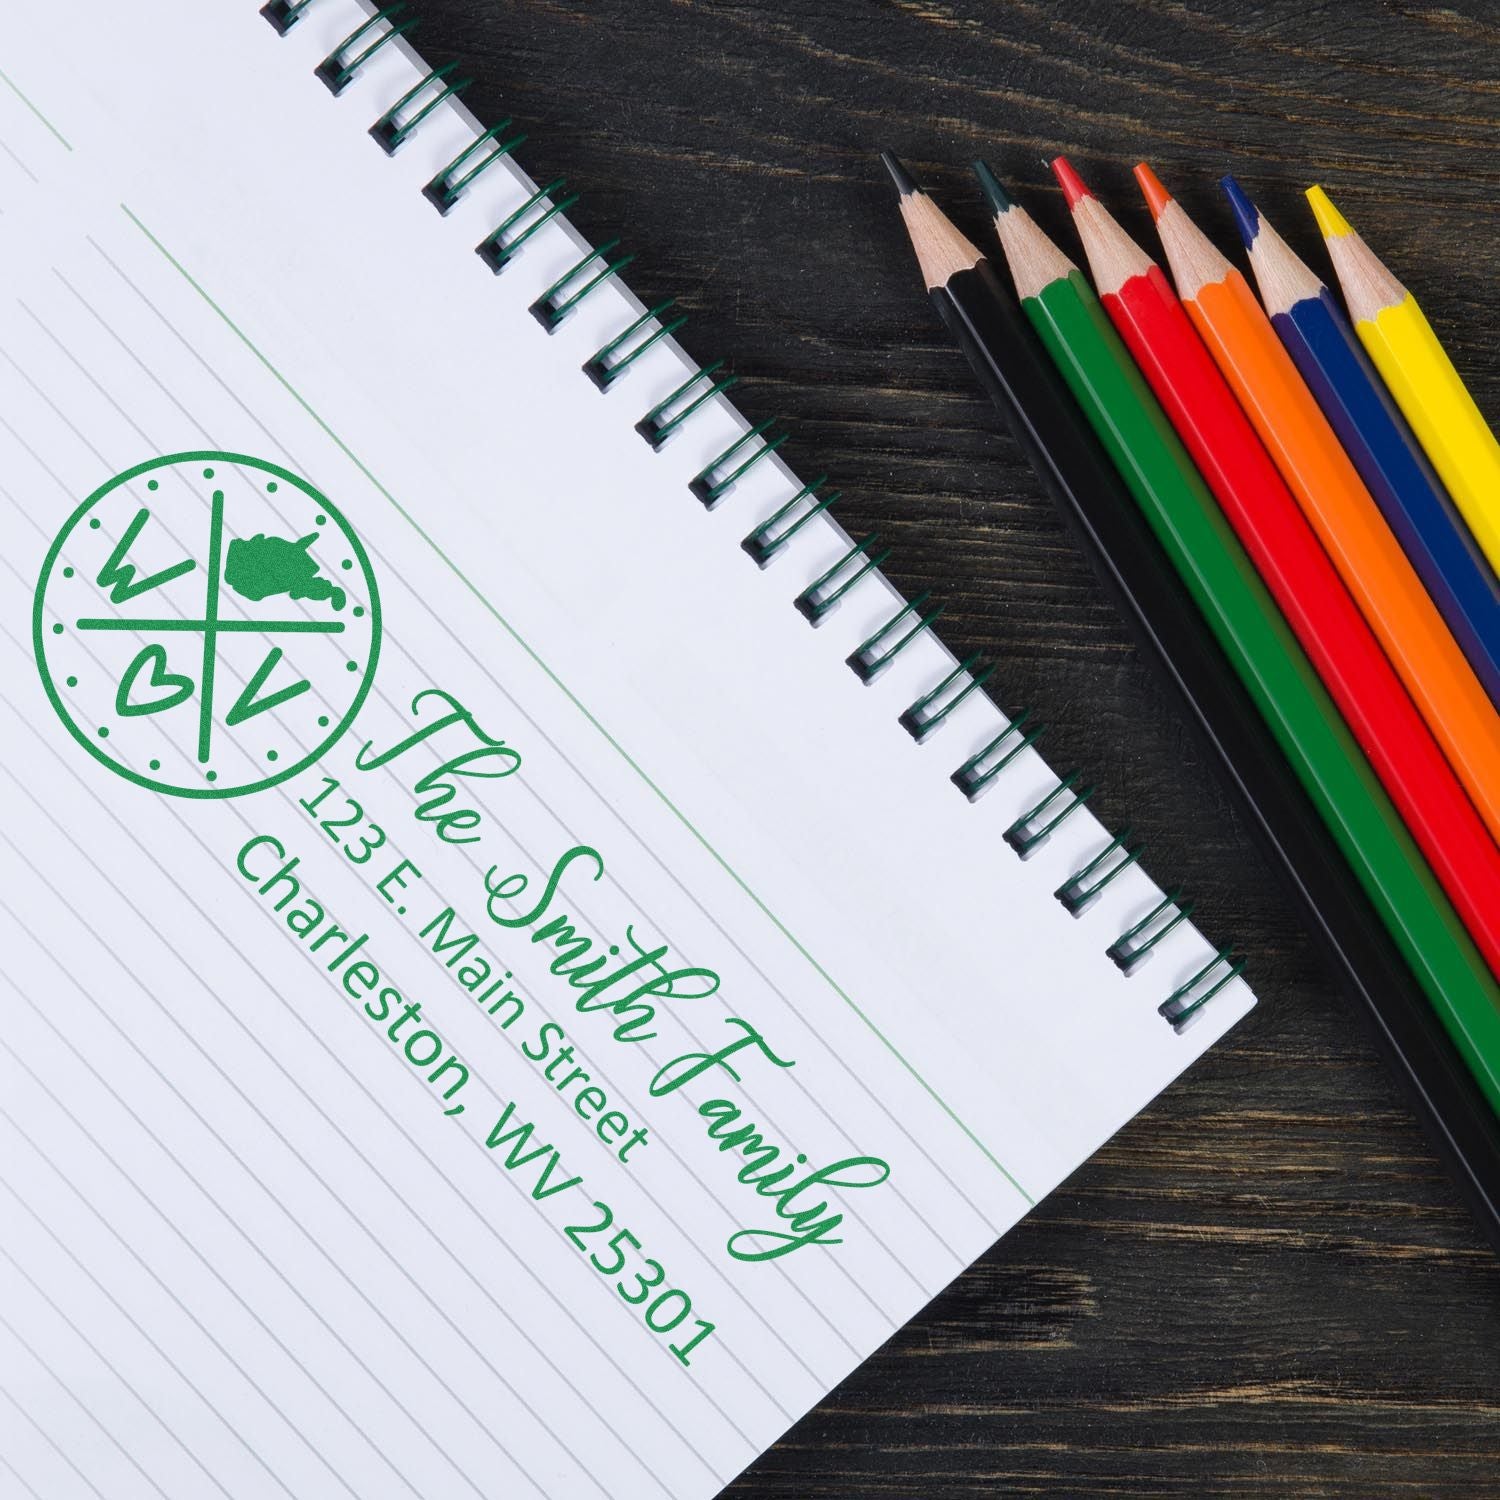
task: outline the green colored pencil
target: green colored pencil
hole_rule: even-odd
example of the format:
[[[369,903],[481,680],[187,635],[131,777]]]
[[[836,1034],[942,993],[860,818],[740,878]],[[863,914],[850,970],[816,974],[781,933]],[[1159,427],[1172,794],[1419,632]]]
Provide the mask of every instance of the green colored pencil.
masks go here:
[[[987,167],[977,169],[1024,311],[1262,714],[1322,818],[1492,1106],[1500,1114],[1500,991],[1393,807],[1081,272],[1008,197]]]

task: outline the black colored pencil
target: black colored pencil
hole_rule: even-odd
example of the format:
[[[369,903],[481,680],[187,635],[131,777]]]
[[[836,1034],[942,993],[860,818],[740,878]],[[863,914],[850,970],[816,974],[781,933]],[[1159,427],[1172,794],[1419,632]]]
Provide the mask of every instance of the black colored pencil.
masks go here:
[[[1389,1064],[1487,1236],[1500,1250],[1500,1127],[1372,908],[1325,833],[1315,810],[1097,440],[989,262],[941,213],[895,157],[882,156],[895,184],[930,297],[1013,434],[1044,481],[1101,580],[1129,622],[1139,645],[1166,677],[1232,788],[1266,852],[1299,903],[1345,991],[1366,1014]]]

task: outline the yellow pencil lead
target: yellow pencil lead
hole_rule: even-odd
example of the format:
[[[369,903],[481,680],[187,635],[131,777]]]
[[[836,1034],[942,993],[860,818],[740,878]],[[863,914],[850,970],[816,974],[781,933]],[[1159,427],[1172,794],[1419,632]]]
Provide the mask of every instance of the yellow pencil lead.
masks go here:
[[[1306,190],[1305,195],[1311,207],[1319,229],[1325,239],[1342,238],[1354,234],[1352,227],[1333,203],[1320,185],[1313,185]]]

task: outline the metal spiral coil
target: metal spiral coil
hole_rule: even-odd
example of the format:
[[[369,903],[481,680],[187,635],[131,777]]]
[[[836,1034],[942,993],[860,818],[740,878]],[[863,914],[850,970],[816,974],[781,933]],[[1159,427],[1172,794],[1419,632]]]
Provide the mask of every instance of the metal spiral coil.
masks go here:
[[[270,0],[261,9],[260,13],[283,37],[301,18],[313,0]]]
[[[1123,933],[1107,950],[1107,954],[1122,971],[1129,974],[1145,961],[1167,935],[1190,917],[1194,908],[1192,903],[1182,901],[1182,888],[1176,887],[1164,895],[1159,903]]]
[[[827,482],[827,476],[823,475],[810,483],[805,484],[787,501],[743,540],[740,547],[763,569],[803,526],[829,509],[841,496],[841,492],[833,491],[825,495],[820,493]]]
[[[554,331],[570,313],[592,292],[627,268],[636,258],[632,252],[611,260],[610,255],[621,243],[616,237],[591,250],[563,275],[555,280],[531,306],[531,311],[549,332]],[[584,275],[596,266],[591,275]]]
[[[696,412],[738,384],[739,377],[733,374],[715,381],[714,377],[726,362],[722,359],[699,369],[636,424],[636,430],[657,450]]]
[[[846,660],[851,669],[866,683],[873,681],[920,634],[933,626],[943,613],[943,606],[939,605],[923,615],[922,611],[931,596],[931,591],[925,591],[899,609],[895,615],[866,639]],[[912,615],[917,617],[899,636],[894,634]]]
[[[1110,883],[1138,860],[1145,847],[1139,843],[1131,844],[1131,830],[1127,827],[1100,852],[1078,870],[1053,893],[1055,897],[1071,915],[1078,916],[1093,903]]]
[[[498,124],[487,129],[458,155],[424,187],[423,194],[443,215],[449,213],[464,193],[483,172],[516,150],[527,138],[524,133],[507,140],[502,138],[512,122],[509,117]]]
[[[466,78],[454,80],[450,76],[457,70],[457,63],[450,63],[430,72],[395,103],[370,129],[369,134],[392,156],[410,137],[420,124],[447,100],[458,97],[472,85],[473,80]]]
[[[1094,785],[1078,787],[1079,771],[1075,770],[1059,781],[1058,785],[1012,823],[1003,834],[1004,840],[1023,859],[1029,858],[1062,822],[1086,803],[1095,791]],[[1059,799],[1064,799],[1059,808],[1048,816],[1048,812]]]
[[[476,247],[476,252],[496,274],[502,271],[526,242],[547,224],[575,205],[580,197],[578,193],[565,194],[560,191],[566,187],[566,178],[557,178],[534,192]]]
[[[863,540],[855,544],[834,564],[809,585],[794,601],[795,606],[811,624],[818,625],[854,587],[875,571],[890,557],[890,548],[875,552],[879,538],[877,533],[872,533]]]
[[[409,8],[408,0],[397,0],[375,13],[353,31],[318,64],[314,71],[336,97],[340,95],[364,65],[384,47],[397,38],[411,33],[418,24],[416,19],[396,20]]]
[[[584,363],[584,371],[600,390],[607,390],[640,357],[658,342],[673,337],[688,321],[686,314],[665,320],[663,315],[675,305],[675,298],[668,298],[645,311],[624,330],[609,341]]]
[[[788,433],[769,435],[777,420],[773,417],[751,428],[702,469],[690,482],[689,489],[708,509],[716,506],[733,485],[755,466],[783,446],[789,437]]]
[[[898,721],[920,744],[938,729],[970,694],[982,689],[996,670],[995,664],[980,665],[983,660],[981,653],[974,653],[962,661],[935,686],[909,706],[899,717]]]
[[[1158,1007],[1158,1013],[1180,1032],[1193,1017],[1217,994],[1244,971],[1245,965],[1243,959],[1234,959],[1231,948],[1224,948]]]
[[[1034,745],[1045,731],[1046,725],[1038,723],[1028,731],[1025,727],[1032,713],[1031,708],[1023,708],[1013,715],[1005,730],[955,771],[950,779],[971,802],[975,801],[989,789],[1000,774],[1022,751]]]
[[[587,251],[533,301],[529,310],[551,333],[593,292],[619,277],[635,259],[615,238]],[[452,63],[428,71],[375,121],[368,133],[392,156],[445,104],[456,102],[472,84]],[[649,307],[584,362],[584,374],[605,393],[653,346],[672,339],[687,321],[670,297]],[[407,0],[398,0],[375,11],[339,43],[313,70],[336,97],[382,48],[414,31]],[[645,441],[659,451],[699,412],[714,405],[739,382],[721,360],[695,370],[634,425]],[[508,134],[510,118],[483,130],[421,189],[440,214],[447,215],[486,172],[513,155],[528,137]],[[579,199],[559,178],[535,190],[475,248],[497,275],[547,225],[565,215]],[[706,508],[715,508],[742,479],[789,440],[774,418],[749,427],[689,480],[689,488]],[[944,611],[926,591],[902,605],[845,659],[859,681],[872,684],[910,644],[934,627]],[[812,521],[827,512],[840,497],[824,475],[798,489],[744,538],[740,547],[763,569]],[[795,608],[814,626],[887,561],[890,552],[873,532],[848,550],[794,599]],[[979,800],[1018,757],[1036,744],[1046,729],[1025,707],[1010,716],[1005,728],[949,776],[969,801]],[[973,692],[982,691],[996,669],[975,652],[897,716],[916,742],[924,743]],[[1094,792],[1074,770],[1004,829],[1003,840],[1022,860],[1030,857]],[[1070,875],[1052,894],[1073,917],[1082,915],[1113,881],[1138,862],[1143,848],[1126,828]],[[1122,972],[1131,976],[1194,910],[1174,887],[1105,950]],[[1177,988],[1156,1009],[1175,1030],[1182,1031],[1245,967],[1226,947]],[[259,13],[283,36],[302,20],[314,0],[266,0]]]

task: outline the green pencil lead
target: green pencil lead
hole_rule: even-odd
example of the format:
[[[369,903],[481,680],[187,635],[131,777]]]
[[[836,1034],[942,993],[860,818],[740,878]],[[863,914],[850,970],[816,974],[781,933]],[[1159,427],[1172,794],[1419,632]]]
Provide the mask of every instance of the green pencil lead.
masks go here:
[[[997,217],[1009,211],[1014,204],[997,177],[986,162],[981,159],[973,162],[972,167],[987,205]]]

